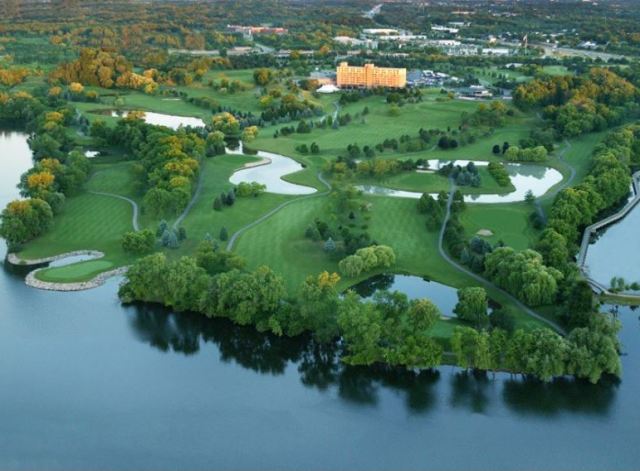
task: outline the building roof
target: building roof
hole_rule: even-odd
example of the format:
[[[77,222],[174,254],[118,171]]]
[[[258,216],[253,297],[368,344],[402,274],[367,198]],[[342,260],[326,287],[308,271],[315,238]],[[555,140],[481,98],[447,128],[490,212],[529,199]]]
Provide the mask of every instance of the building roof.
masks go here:
[[[332,84],[326,84],[319,87],[316,91],[319,93],[326,93],[324,94],[334,93],[340,91],[340,88]]]

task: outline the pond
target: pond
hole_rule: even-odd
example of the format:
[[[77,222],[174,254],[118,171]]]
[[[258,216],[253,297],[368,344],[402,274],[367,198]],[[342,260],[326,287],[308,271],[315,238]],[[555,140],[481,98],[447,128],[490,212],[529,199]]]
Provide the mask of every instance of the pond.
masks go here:
[[[619,222],[606,228],[599,232],[597,241],[589,246],[586,255],[586,268],[591,278],[609,288],[612,277],[623,277],[627,283],[640,282],[640,236],[640,207],[636,206],[629,214]]]
[[[501,374],[476,376],[448,366],[432,372],[347,367],[338,361],[338,344],[318,345],[306,337],[290,339],[266,335],[227,322],[143,305],[122,306],[117,297],[119,279],[112,279],[99,289],[74,293],[54,293],[27,288],[22,276],[7,266],[0,274],[0,469],[48,470],[121,469],[203,469],[444,470],[506,470],[526,468],[540,470],[635,470],[640,462],[640,450],[635,441],[640,429],[640,350],[638,313],[621,307],[624,379],[619,383],[607,381],[596,386],[564,379],[547,385]],[[32,165],[24,133],[0,134],[0,197],[2,206],[17,195],[16,184],[21,173]]]
[[[471,203],[506,203],[524,201],[526,193],[530,191],[537,197],[542,196],[554,186],[562,181],[562,175],[558,170],[538,165],[509,163],[505,165],[515,189],[513,192],[505,194],[464,195],[464,201]],[[411,191],[397,190],[375,185],[362,185],[358,186],[364,193],[378,195],[418,199],[423,193]],[[475,162],[480,167],[487,162]],[[439,168],[434,164],[430,163],[430,168]],[[467,161],[455,161],[459,162],[469,162]],[[437,197],[435,193],[431,195]]]
[[[175,130],[182,126],[183,127],[189,126],[194,127],[204,127],[205,125],[204,121],[200,118],[172,115],[152,112],[144,111],[144,121],[149,124],[156,125],[165,126]],[[108,110],[100,112],[104,114],[108,114],[113,117],[125,117],[128,115],[129,111]]]
[[[235,185],[244,182],[248,183],[253,182],[257,182],[266,186],[266,191],[272,193],[290,195],[308,195],[318,191],[314,188],[296,184],[285,181],[281,177],[295,173],[304,169],[302,165],[293,159],[279,154],[263,151],[257,151],[254,155],[262,159],[258,163],[252,164],[233,173],[229,180]],[[240,155],[244,153],[242,145],[236,148],[227,148],[227,153]]]
[[[384,290],[401,292],[407,295],[410,300],[424,298],[431,300],[439,309],[444,317],[455,317],[453,311],[457,303],[457,289],[437,282],[428,280],[421,277],[409,275],[389,274],[381,274],[370,278],[355,285],[351,288],[363,298],[372,298],[376,291]]]

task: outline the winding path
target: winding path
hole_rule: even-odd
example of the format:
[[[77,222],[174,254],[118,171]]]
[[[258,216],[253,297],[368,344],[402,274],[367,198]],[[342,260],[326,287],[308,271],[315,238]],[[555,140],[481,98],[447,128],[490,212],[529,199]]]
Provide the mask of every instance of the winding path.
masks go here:
[[[201,165],[201,171],[197,183],[196,188],[191,199],[188,204],[172,225],[173,229],[177,229],[182,222],[189,213],[199,198],[202,190],[204,175],[204,165]]]
[[[133,199],[120,195],[111,193],[94,191],[89,191],[89,193],[102,196],[111,197],[119,199],[126,201],[131,204],[133,209],[132,224],[134,231],[140,231],[139,220],[139,207],[137,203]]]
[[[445,216],[440,230],[438,242],[438,250],[441,256],[451,265],[458,270],[484,285],[499,292],[509,299],[519,308],[532,317],[548,325],[562,335],[566,335],[566,331],[558,324],[540,315],[524,304],[519,300],[509,293],[491,282],[463,266],[450,257],[443,246],[444,236],[446,226],[451,214],[451,207],[456,187],[452,182],[448,198]]]
[[[237,240],[243,233],[261,223],[289,205],[302,200],[328,195],[331,189],[331,184],[323,177],[321,173],[317,173],[318,180],[328,189],[323,192],[318,192],[292,199],[282,203],[257,219],[236,231],[230,238],[226,246],[227,251],[231,251],[233,248]]]

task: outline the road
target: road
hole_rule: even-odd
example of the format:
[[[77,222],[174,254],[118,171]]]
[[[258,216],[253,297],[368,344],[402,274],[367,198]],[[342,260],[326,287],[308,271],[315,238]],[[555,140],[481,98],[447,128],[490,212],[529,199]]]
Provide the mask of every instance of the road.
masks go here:
[[[379,14],[383,6],[383,4],[378,4],[370,10],[364,13],[363,16],[365,18],[372,19],[377,15]]]
[[[188,214],[199,198],[201,193],[204,176],[204,165],[200,165],[200,173],[197,182],[196,188],[191,199],[188,204],[172,225],[173,229],[177,229]]]

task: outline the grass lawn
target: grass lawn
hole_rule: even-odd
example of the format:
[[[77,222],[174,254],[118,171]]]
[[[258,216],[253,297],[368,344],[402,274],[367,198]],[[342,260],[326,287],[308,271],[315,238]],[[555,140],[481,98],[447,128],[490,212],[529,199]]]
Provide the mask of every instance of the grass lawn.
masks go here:
[[[315,217],[322,217],[326,210],[326,197],[299,200],[280,211],[264,222],[254,227],[241,236],[234,250],[247,259],[250,268],[267,265],[283,276],[290,294],[294,294],[307,275],[314,275],[323,271],[337,271],[337,263],[340,257],[329,256],[322,249],[322,242],[312,242],[304,237],[304,230]],[[367,200],[372,203],[368,229],[374,241],[394,247],[397,259],[393,272],[419,275],[457,288],[478,285],[475,281],[448,264],[440,255],[437,248],[437,232],[426,231],[424,218],[417,213],[415,200],[408,199],[367,196]],[[489,290],[489,295],[512,312],[517,326],[525,328],[541,327],[541,323],[512,307],[509,300],[497,291]],[[355,279],[342,278],[339,287],[344,289],[376,273],[369,273]],[[445,336],[449,326],[440,325],[440,329]]]
[[[316,129],[307,134],[294,134],[276,139],[272,138],[274,131],[283,125],[269,127],[262,130],[261,135],[251,146],[288,155],[296,155],[295,147],[303,143],[309,145],[315,141],[326,154],[337,155],[344,152],[348,144],[357,143],[362,146],[366,144],[374,145],[388,138],[398,138],[404,134],[416,135],[421,127],[426,129],[435,128],[445,129],[449,127],[455,128],[459,125],[462,112],[475,110],[477,104],[469,101],[457,100],[436,101],[428,99],[418,104],[408,104],[400,108],[400,116],[392,117],[388,114],[389,107],[382,96],[372,96],[348,105],[342,110],[341,114],[349,113],[353,116],[368,106],[370,112],[364,119],[355,117],[350,124],[339,129]]]
[[[104,261],[110,262],[115,266],[123,265],[130,262],[130,256],[124,253],[120,245],[122,233],[132,230],[132,209],[129,203],[114,198],[86,193],[69,198],[66,203],[63,210],[54,220],[52,228],[44,235],[27,244],[19,254],[22,258],[29,259],[41,258],[78,250],[99,250],[106,254]],[[54,272],[62,268],[50,269]]]
[[[265,193],[257,197],[237,198],[235,204],[231,207],[226,207],[221,211],[213,211],[213,202],[220,193],[228,191],[234,187],[228,180],[233,172],[247,163],[254,162],[260,159],[251,156],[229,155],[223,155],[204,160],[203,167],[203,185],[199,198],[181,225],[187,230],[188,238],[180,249],[180,253],[187,253],[194,249],[207,233],[217,240],[222,227],[226,228],[230,236],[239,229],[257,219],[262,215],[278,205],[294,197],[290,196]]]
[[[323,197],[304,199],[293,203],[283,209],[270,218],[246,232],[239,238],[235,251],[247,259],[250,269],[263,265],[269,265],[275,272],[284,276],[289,293],[293,295],[308,275],[314,275],[326,270],[332,272],[338,272],[337,263],[339,259],[329,257],[322,249],[322,242],[314,242],[304,237],[305,228],[318,216],[324,212],[327,199]]]
[[[529,224],[529,215],[534,211],[533,207],[526,203],[513,203],[509,204],[469,204],[459,217],[465,229],[466,234],[471,237],[483,228],[493,231],[493,236],[482,238],[493,244],[501,241],[517,250],[529,249],[535,242],[540,234]]]

